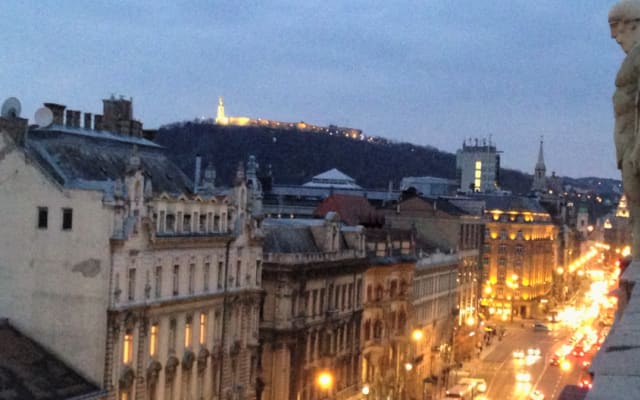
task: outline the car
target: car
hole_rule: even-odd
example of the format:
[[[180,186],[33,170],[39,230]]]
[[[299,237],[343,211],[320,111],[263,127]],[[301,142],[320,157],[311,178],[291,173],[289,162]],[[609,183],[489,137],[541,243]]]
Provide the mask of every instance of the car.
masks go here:
[[[572,351],[572,355],[576,357],[581,357],[585,355],[584,350],[582,346],[580,345],[576,345]]]
[[[559,366],[560,364],[560,358],[559,356],[554,354],[550,359],[550,365],[555,366]]]
[[[517,350],[513,351],[513,357],[517,359],[520,359],[524,358],[525,354],[524,350]]]
[[[584,376],[579,380],[578,385],[581,388],[591,389],[592,387],[592,381],[590,377],[588,376]]]
[[[519,382],[529,382],[531,381],[531,377],[530,373],[526,372],[518,372],[516,375],[516,381]]]
[[[530,392],[528,398],[531,400],[544,400],[545,396],[544,395],[541,391],[537,390]]]
[[[487,389],[487,385],[485,380],[481,378],[464,378],[459,381],[459,384],[472,386],[475,390],[481,393],[485,393]]]
[[[532,356],[540,356],[541,354],[541,350],[538,348],[529,348],[527,351],[527,355]]]
[[[546,331],[546,332],[550,331],[550,328],[546,325],[542,323],[538,322],[535,322],[533,326],[534,331]]]

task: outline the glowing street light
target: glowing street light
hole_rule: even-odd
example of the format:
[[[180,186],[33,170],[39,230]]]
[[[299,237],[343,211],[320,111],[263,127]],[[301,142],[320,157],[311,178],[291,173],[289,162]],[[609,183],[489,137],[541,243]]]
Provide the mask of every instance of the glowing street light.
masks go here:
[[[369,395],[370,391],[370,389],[369,385],[364,385],[361,390],[362,394],[365,396]]]
[[[412,332],[411,336],[413,341],[417,342],[423,339],[423,335],[424,337],[422,330],[418,329],[414,329]]]
[[[332,374],[328,371],[323,371],[318,374],[317,381],[317,383],[321,389],[326,390],[332,389],[331,388],[333,384],[333,378]]]
[[[407,371],[411,371],[413,369],[413,365],[410,363],[405,363],[404,366],[406,370]]]

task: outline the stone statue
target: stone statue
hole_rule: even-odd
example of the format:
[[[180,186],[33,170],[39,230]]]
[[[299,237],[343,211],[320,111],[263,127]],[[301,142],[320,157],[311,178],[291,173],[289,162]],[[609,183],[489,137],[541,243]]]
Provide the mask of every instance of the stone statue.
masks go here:
[[[610,9],[609,16],[609,23],[612,36],[621,47],[626,55],[618,71],[615,81],[616,88],[613,97],[613,102],[615,119],[614,136],[617,166],[621,171],[624,192],[628,200],[632,230],[632,254],[633,260],[640,260],[640,109],[640,0],[621,0]]]

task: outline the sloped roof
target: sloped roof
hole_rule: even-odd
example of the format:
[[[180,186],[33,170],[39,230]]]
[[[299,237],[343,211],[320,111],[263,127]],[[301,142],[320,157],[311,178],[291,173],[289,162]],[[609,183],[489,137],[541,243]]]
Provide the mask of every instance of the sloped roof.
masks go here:
[[[26,336],[10,325],[6,319],[0,319],[0,372],[0,400],[12,400],[16,399],[25,400],[35,399],[40,400],[50,400],[69,399],[81,396],[86,399],[97,398],[102,392],[95,386],[81,377],[53,355],[44,350],[40,345]]]
[[[323,187],[334,187],[349,188],[358,189],[361,187],[357,185],[354,178],[348,176],[335,168],[334,168],[330,170],[320,174],[313,177],[311,181],[304,184],[302,186]]]
[[[135,146],[144,172],[151,180],[154,193],[166,192],[171,193],[191,192],[193,186],[191,180],[174,164],[165,155],[161,146],[144,139],[104,132],[99,132],[75,128],[53,126],[46,129],[31,129],[27,135],[26,148],[43,169],[60,184],[66,187],[88,189],[108,189],[112,182],[124,176],[129,159]]]
[[[332,211],[337,212],[342,221],[349,225],[356,225],[361,224],[365,225],[378,224],[382,224],[385,218],[370,204],[366,198],[362,196],[358,196],[339,194],[333,194],[319,204],[313,214],[316,217],[323,217],[328,213]]]
[[[265,229],[265,235],[263,247],[264,252],[269,253],[316,253],[321,251],[316,244],[310,229],[304,226],[283,225],[271,226]]]

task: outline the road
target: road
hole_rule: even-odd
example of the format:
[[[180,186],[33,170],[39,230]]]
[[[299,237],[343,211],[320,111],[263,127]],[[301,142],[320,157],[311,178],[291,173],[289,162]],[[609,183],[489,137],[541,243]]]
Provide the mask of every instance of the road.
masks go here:
[[[550,365],[549,360],[552,354],[563,344],[567,343],[571,332],[567,329],[558,327],[550,332],[540,332],[514,324],[506,326],[507,332],[502,341],[495,340],[490,349],[486,349],[481,360],[476,360],[465,364],[464,368],[470,372],[473,377],[484,378],[489,386],[485,397],[490,400],[515,399],[527,399],[530,391],[539,390],[545,395],[545,399],[557,399],[560,392],[566,384],[577,384],[583,372],[579,366],[581,360],[569,357],[572,365],[570,370],[564,371],[558,366]],[[526,352],[531,347],[539,348],[541,352],[540,357],[532,357],[527,360],[516,360],[513,356],[513,351],[520,348]],[[532,376],[530,383],[516,383],[516,373],[527,372]]]

